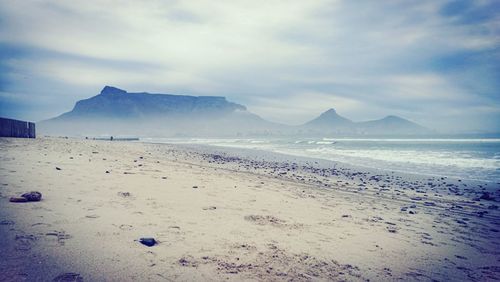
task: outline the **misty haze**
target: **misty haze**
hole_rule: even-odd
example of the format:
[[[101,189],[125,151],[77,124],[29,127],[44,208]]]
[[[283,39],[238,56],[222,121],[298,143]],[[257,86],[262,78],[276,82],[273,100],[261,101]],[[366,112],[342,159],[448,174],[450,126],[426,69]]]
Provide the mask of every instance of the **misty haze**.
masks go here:
[[[296,1],[181,1],[159,0],[133,1],[16,1],[0,0],[0,253],[0,281],[462,281],[500,281],[500,52],[500,4],[493,0],[352,1],[342,0]]]
[[[133,135],[145,137],[157,136],[164,137],[186,136],[193,137],[207,137],[298,136],[314,137],[331,136],[402,136],[416,136],[433,133],[432,131],[402,118],[394,116],[388,116],[383,119],[356,123],[340,116],[331,108],[315,119],[301,125],[296,126],[274,123],[263,119],[255,114],[249,112],[245,106],[227,101],[225,97],[195,96],[140,93],[128,93],[124,90],[109,86],[105,86],[99,95],[84,100],[78,101],[72,110],[57,117],[39,123],[39,132],[46,134],[58,135],[86,136]]]

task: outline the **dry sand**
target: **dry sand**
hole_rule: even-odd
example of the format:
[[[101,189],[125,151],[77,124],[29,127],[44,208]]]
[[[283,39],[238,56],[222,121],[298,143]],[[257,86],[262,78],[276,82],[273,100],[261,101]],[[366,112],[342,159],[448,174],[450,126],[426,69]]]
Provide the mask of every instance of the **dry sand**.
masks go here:
[[[365,181],[359,175],[346,175],[358,181],[339,182],[344,175],[324,175],[308,168],[291,168],[275,163],[262,164],[244,159],[210,154],[171,145],[99,141],[55,138],[23,139],[0,138],[0,281],[50,281],[65,273],[79,274],[83,281],[144,281],[261,280],[266,281],[339,280],[356,281],[360,280],[383,281],[398,280],[483,281],[500,279],[500,214],[494,201],[473,201],[463,193],[450,193],[446,188],[429,184],[432,190],[419,191],[407,187],[420,184],[398,179],[383,186],[376,181]],[[42,202],[10,203],[9,198],[31,190],[40,191],[44,196]],[[148,248],[136,241],[141,237],[154,237],[161,243]]]

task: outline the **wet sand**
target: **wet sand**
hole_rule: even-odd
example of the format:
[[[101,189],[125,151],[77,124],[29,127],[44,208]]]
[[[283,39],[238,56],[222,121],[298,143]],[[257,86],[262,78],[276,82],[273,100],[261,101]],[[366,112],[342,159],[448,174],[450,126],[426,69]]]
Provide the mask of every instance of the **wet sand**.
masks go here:
[[[80,277],[85,281],[174,281],[225,280],[294,281],[349,280],[481,281],[500,279],[500,231],[499,192],[497,183],[483,183],[437,177],[425,177],[362,169],[336,163],[258,152],[191,146],[51,138],[27,139],[0,138],[0,231],[1,239],[0,281],[51,281],[57,277]],[[43,193],[42,202],[10,203],[8,198],[33,190]],[[147,247],[136,241],[142,237],[154,237],[160,242],[157,246]]]

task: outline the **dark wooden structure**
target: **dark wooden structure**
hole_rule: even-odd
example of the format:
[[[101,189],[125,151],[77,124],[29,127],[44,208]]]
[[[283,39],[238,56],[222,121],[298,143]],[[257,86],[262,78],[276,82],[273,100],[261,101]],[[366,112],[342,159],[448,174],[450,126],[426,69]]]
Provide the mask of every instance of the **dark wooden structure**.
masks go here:
[[[11,119],[4,118],[0,118],[0,137],[7,137],[30,138],[36,138],[35,123]]]

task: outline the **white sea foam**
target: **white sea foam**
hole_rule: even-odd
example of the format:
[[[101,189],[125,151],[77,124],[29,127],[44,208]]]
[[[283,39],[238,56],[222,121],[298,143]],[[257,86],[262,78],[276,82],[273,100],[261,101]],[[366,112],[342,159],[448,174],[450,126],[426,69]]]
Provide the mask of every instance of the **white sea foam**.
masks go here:
[[[159,139],[149,138],[141,141],[160,143],[183,143],[200,144],[238,148],[257,149],[305,157],[312,157],[348,163],[354,165],[389,170],[428,175],[437,175],[494,182],[500,182],[500,139],[356,139],[352,138],[346,139],[336,138],[304,139],[247,139],[243,138],[237,139]]]

